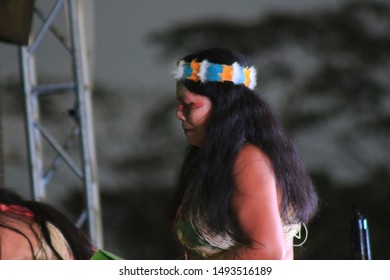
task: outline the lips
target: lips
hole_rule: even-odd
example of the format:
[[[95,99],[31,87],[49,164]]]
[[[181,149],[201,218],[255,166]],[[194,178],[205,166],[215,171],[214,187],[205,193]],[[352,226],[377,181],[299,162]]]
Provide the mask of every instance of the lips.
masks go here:
[[[182,127],[182,128],[184,132],[185,133],[195,130],[193,128],[184,126],[183,124]]]

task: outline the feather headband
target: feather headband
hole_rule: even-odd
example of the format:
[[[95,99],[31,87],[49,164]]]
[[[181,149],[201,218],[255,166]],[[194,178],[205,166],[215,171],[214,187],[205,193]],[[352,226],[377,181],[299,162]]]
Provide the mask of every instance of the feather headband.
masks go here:
[[[248,67],[241,66],[239,63],[235,62],[231,65],[220,64],[210,63],[209,61],[205,60],[198,62],[195,60],[188,62],[180,60],[177,65],[175,70],[173,73],[174,79],[179,80],[189,79],[196,82],[200,81],[201,83],[210,82],[224,82],[229,81],[236,85],[242,84],[252,90],[254,89],[257,83],[256,80],[257,71],[254,66]]]

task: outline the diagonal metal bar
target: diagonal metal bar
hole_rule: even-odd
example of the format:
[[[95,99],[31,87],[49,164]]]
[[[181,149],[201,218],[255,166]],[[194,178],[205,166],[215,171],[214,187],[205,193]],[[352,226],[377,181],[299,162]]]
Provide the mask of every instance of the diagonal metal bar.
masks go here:
[[[52,11],[51,11],[49,16],[42,26],[37,35],[35,38],[34,42],[28,47],[28,54],[33,55],[40,45],[43,39],[46,35],[57,16],[57,15],[60,11],[64,5],[64,0],[58,0]]]
[[[49,131],[44,128],[43,126],[38,123],[35,123],[35,127],[40,131],[42,135],[52,147],[54,149],[58,152],[58,153],[63,159],[74,173],[81,179],[83,179],[84,175],[82,171],[74,161],[69,157],[67,153],[62,147],[49,132]]]
[[[71,48],[67,45],[66,38],[63,36],[61,34],[54,26],[50,26],[50,28],[49,28],[52,33],[58,40],[68,52],[71,52]],[[46,20],[42,12],[36,7],[34,7],[34,11],[35,13],[39,18],[42,22],[45,22]]]
[[[84,209],[81,213],[78,219],[75,224],[77,226],[75,227],[81,228],[85,223],[88,217],[88,213],[86,209]]]
[[[44,184],[47,185],[51,180],[54,175],[57,168],[63,161],[62,157],[57,153],[57,154],[52,163],[47,170],[45,175],[44,176]],[[73,145],[75,140],[74,136],[78,134],[79,132],[79,127],[77,126],[73,128],[73,129],[63,145],[65,151],[66,151]]]

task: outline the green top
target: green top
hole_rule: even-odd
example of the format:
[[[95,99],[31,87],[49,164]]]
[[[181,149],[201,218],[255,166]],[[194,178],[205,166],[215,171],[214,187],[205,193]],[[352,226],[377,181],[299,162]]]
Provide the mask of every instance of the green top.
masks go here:
[[[101,250],[97,250],[91,258],[91,260],[122,260],[122,258],[115,255],[107,251],[100,249]]]
[[[197,232],[191,222],[185,220],[181,218],[179,218],[176,224],[177,235],[179,240],[185,248],[187,248],[191,257],[198,259],[207,258],[211,256],[222,252],[223,251],[227,250],[235,245],[231,238],[224,238],[221,236],[208,234],[206,230],[201,233]]]

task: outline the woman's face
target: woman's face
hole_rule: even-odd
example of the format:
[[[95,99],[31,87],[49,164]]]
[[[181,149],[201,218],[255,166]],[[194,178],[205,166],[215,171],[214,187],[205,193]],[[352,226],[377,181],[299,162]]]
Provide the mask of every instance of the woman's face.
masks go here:
[[[194,93],[188,90],[182,83],[178,82],[177,87],[176,95],[178,102],[176,117],[181,121],[183,130],[189,143],[193,145],[198,147],[202,146],[203,142],[205,138],[206,130],[207,123],[212,110],[212,105],[211,100],[207,97],[200,95]]]

